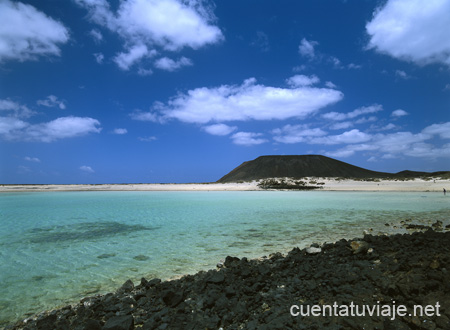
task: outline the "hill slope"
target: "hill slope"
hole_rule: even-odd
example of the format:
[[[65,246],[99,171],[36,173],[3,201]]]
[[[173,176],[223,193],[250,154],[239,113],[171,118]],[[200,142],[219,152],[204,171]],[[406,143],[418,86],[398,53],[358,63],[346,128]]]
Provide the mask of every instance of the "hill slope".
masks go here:
[[[254,160],[245,162],[217,181],[219,183],[256,180],[267,178],[282,177],[302,178],[303,177],[335,177],[358,178],[362,179],[369,178],[373,178],[406,177],[430,175],[430,173],[405,171],[396,174],[372,171],[324,156],[318,155],[294,155],[290,156],[261,156]]]

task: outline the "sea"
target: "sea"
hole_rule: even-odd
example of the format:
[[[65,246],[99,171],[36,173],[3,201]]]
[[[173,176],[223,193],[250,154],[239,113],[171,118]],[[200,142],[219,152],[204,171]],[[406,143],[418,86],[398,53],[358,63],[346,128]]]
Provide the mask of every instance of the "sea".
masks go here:
[[[401,220],[416,223],[432,223],[438,220],[450,224],[450,197],[436,192],[373,192],[295,191],[214,191],[209,192],[139,191],[113,192],[86,191],[82,192],[58,192],[0,193],[0,327],[43,311],[79,302],[83,297],[115,291],[129,278],[137,284],[142,277],[170,279],[214,268],[228,256],[258,258],[278,252],[286,253],[294,247],[304,248],[313,243],[333,242],[343,238],[363,237],[363,230],[376,234],[405,232],[400,225]]]

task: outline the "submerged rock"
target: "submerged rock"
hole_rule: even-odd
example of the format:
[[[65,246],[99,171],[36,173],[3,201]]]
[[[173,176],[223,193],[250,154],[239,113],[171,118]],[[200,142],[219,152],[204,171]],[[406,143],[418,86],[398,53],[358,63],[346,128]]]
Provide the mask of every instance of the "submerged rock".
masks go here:
[[[134,256],[133,259],[140,261],[145,261],[149,259],[149,257],[144,255],[136,255],[138,256]]]
[[[102,254],[96,257],[99,259],[103,259],[110,258],[116,256],[116,253],[104,253],[106,254]]]

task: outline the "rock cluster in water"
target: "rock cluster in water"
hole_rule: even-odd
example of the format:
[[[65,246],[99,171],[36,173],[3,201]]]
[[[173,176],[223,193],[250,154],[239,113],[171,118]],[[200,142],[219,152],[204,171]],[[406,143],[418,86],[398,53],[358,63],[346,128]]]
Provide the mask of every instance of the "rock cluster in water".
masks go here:
[[[84,298],[79,304],[44,313],[11,326],[5,329],[78,329],[82,330],[107,329],[196,329],[395,329],[450,329],[450,232],[437,232],[426,226],[427,231],[393,236],[377,236],[367,235],[357,240],[341,240],[335,243],[321,245],[315,244],[306,249],[295,248],[285,256],[278,253],[258,260],[251,260],[228,257],[217,269],[185,276],[178,280],[168,281],[142,279],[136,286],[130,279],[114,293]],[[426,315],[388,316],[384,315],[360,316],[330,315],[321,316],[291,315],[291,310],[298,313],[301,305],[305,312],[307,307],[333,305],[404,306],[411,312],[415,305],[426,306],[439,306],[439,311],[435,308]],[[442,224],[436,224],[433,229],[442,229]]]

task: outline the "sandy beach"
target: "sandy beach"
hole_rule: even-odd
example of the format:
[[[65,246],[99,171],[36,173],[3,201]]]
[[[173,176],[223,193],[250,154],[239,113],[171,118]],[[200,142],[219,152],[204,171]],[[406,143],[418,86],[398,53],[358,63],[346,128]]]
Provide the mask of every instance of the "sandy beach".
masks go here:
[[[257,180],[252,182],[232,183],[215,183],[159,184],[74,184],[62,185],[54,184],[0,185],[0,192],[21,192],[44,191],[249,191],[262,190],[258,185]],[[450,190],[450,180],[437,178],[428,180],[420,179],[406,180],[408,181],[378,179],[374,181],[368,181],[347,179],[331,178],[305,178],[306,182],[311,181],[319,183],[318,187],[322,190],[329,191],[390,191],[433,192],[442,192],[444,188]]]

